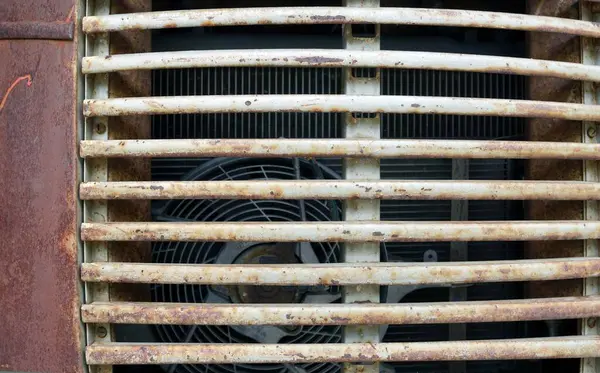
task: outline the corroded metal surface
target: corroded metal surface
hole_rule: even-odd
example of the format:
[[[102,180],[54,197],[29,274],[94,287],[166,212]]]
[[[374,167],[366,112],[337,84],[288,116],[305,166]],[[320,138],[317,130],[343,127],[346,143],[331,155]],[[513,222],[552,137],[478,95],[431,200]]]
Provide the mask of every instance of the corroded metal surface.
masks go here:
[[[0,44],[0,174],[0,204],[2,211],[0,218],[0,236],[3,242],[0,251],[0,371],[18,371],[60,373],[83,373],[82,334],[79,318],[80,298],[78,276],[77,235],[77,144],[75,75],[76,65],[75,43],[71,41],[3,40]],[[18,0],[2,0],[0,4],[0,20],[13,22],[66,20],[71,15],[75,20],[73,0],[48,0],[41,7],[38,1]]]
[[[422,180],[416,181],[394,180],[374,181],[370,179],[365,181],[340,180],[330,181],[319,180],[305,181],[205,181],[171,182],[130,182],[82,183],[80,187],[80,198],[85,200],[98,199],[121,200],[138,199],[366,199],[425,200],[600,200],[600,182],[501,181],[438,181]]]
[[[222,222],[180,223],[82,223],[81,236],[84,241],[237,241],[260,242],[268,241],[281,242],[431,242],[464,241],[508,241],[600,239],[600,222],[578,221],[524,221],[446,222],[319,222],[264,223],[260,222],[240,223]]]
[[[600,337],[558,337],[554,338],[489,340],[473,341],[441,342],[385,343],[315,344],[133,344],[97,344],[87,347],[86,357],[89,364],[187,364],[266,363],[359,362],[427,361],[541,359],[592,357],[600,356]]]
[[[286,112],[350,112],[373,113],[436,114],[497,116],[600,121],[600,109],[594,105],[522,100],[411,96],[366,96],[350,94],[346,95],[240,95],[152,97],[119,98],[100,100],[84,100],[84,115],[88,117],[160,114],[225,113]]]
[[[536,59],[548,59],[573,63],[581,63],[580,38],[572,35],[539,33],[529,33],[529,57]],[[560,144],[577,142],[582,143],[581,122],[559,119],[534,119],[530,120],[527,126],[527,139],[533,141],[553,142]],[[535,100],[582,103],[582,87],[579,81],[542,77],[531,77],[529,81],[529,98]],[[577,160],[555,159],[529,161],[526,166],[526,178],[534,180],[552,180],[579,181],[583,180],[583,162]],[[567,201],[531,201],[526,206],[525,216],[530,219],[551,220],[556,219],[583,220],[583,203]],[[555,242],[549,241],[543,242],[527,242],[524,255],[529,258],[547,258],[571,256],[576,257],[583,256],[583,241]],[[579,18],[577,0],[528,0],[529,11],[534,14],[575,20]],[[577,296],[582,294],[582,280],[526,284],[526,295],[534,297]]]
[[[344,157],[407,158],[460,158],[503,159],[507,158],[536,159],[600,159],[600,144],[590,144],[555,142],[448,140],[380,140],[325,139],[191,139],[173,140],[124,140],[102,141],[81,141],[80,152],[82,157],[238,157]]]
[[[385,304],[357,304],[297,305],[201,304],[148,303],[97,303],[82,306],[82,317],[84,322],[92,323],[149,324],[200,325],[353,325],[412,324],[466,323],[489,322],[508,322],[538,320],[569,319],[600,316],[600,296],[563,298],[470,302]]]
[[[464,54],[401,51],[321,50],[246,50],[241,57],[239,50],[160,52],[87,57],[82,60],[82,72],[86,74],[134,70],[213,67],[223,66],[236,67],[268,66],[285,67],[359,67],[466,71],[558,77],[569,79],[600,81],[600,66],[593,66],[570,63],[519,58]]]
[[[600,28],[592,22],[526,15],[462,10],[405,8],[381,8],[376,11],[367,8],[315,7],[278,7],[276,8],[243,8],[167,11],[96,17],[86,17],[83,22],[83,30],[90,33],[131,29],[145,29],[247,25],[284,24],[358,24],[363,23],[471,27],[566,33],[600,38]]]
[[[380,140],[382,131],[382,115],[355,117],[347,112],[343,117],[343,127],[342,131],[344,139]],[[381,70],[375,68],[370,75],[359,78],[353,75],[353,69],[347,67],[342,70],[342,84],[343,94],[377,98],[381,95]],[[342,200],[342,220],[347,221],[359,220],[368,223],[375,223],[381,219],[381,209],[379,200],[366,199]],[[376,158],[344,158],[342,171],[343,179],[352,180],[369,180],[376,181],[381,178],[380,160]],[[341,247],[341,259],[346,263],[380,262],[381,258],[381,251],[380,244],[373,242],[346,242]],[[381,47],[381,25],[374,26],[372,35],[360,37],[354,35],[352,25],[344,25],[342,32],[344,49],[350,51],[379,51]],[[366,322],[361,325],[347,325],[342,330],[342,343],[373,343],[380,342],[382,338],[380,327],[374,322]],[[346,304],[359,303],[381,303],[381,288],[377,285],[360,285],[341,287],[341,302]],[[380,10],[381,0],[346,0],[342,3],[351,11],[359,9],[365,11],[376,12]],[[354,373],[360,371],[364,373],[380,373],[380,366],[379,362],[367,365],[357,365],[353,367],[345,363],[342,368],[342,373]]]
[[[109,97],[125,97],[146,96],[151,94],[151,73],[147,71],[125,71],[111,74],[109,80]],[[107,178],[109,182],[144,180],[151,180],[150,159],[107,159],[107,166],[108,171]],[[150,117],[112,117],[108,119],[108,139],[146,139],[150,137]],[[110,54],[149,52],[151,48],[151,36],[149,32],[133,30],[110,33]],[[113,200],[108,202],[107,208],[109,221],[147,221],[151,219],[149,201],[119,201]],[[108,256],[110,261],[123,262],[151,261],[151,249],[149,243],[141,242],[108,243]],[[149,300],[149,289],[142,287],[123,286],[114,284],[110,288],[110,300],[137,301]],[[137,11],[149,11],[151,7],[151,2],[144,0],[122,0],[111,2],[110,14],[119,14]]]
[[[388,263],[297,265],[194,265],[127,263],[82,263],[81,274],[82,280],[90,282],[131,283],[206,284],[237,285],[243,284],[264,285],[355,285],[366,284],[389,285],[458,284],[483,282],[544,281],[556,279],[578,279],[600,275],[600,258],[569,258],[510,261],[432,263]]]
[[[58,40],[72,40],[74,36],[74,24],[71,22],[46,22],[27,21],[23,22],[0,22],[0,39],[35,39]]]

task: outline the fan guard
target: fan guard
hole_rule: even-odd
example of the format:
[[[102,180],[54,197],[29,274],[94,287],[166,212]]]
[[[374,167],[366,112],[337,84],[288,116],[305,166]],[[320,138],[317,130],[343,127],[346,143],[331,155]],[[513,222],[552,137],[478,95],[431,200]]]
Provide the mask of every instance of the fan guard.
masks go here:
[[[200,242],[160,242],[153,245],[152,260],[156,263],[204,264],[248,264],[335,263],[340,262],[341,251],[338,243],[312,243]],[[170,200],[155,215],[155,220],[172,222],[187,221],[253,222],[276,221],[341,221],[341,202],[316,200]],[[293,287],[219,286],[162,284],[151,287],[151,297],[153,302],[205,303],[339,303],[341,299],[340,287]],[[176,343],[340,343],[342,338],[342,328],[338,326],[305,326],[290,328],[271,326],[209,326],[157,325],[156,333],[161,341]],[[183,180],[276,180],[341,179],[335,172],[316,161],[293,159],[217,158],[206,162],[186,175]],[[173,365],[165,368],[167,372],[212,373],[258,373],[267,371],[277,373],[337,373],[340,369],[340,364],[318,363],[293,366],[281,364],[246,365]],[[382,303],[397,303],[407,294],[419,288],[418,286],[381,287]],[[424,261],[436,261],[437,255],[432,249],[425,253]],[[381,261],[388,261],[386,246],[381,244]],[[388,326],[381,326],[381,335],[385,334]]]
[[[341,214],[340,203],[336,201],[307,200],[303,201],[273,200],[174,200],[168,202],[154,218],[158,221],[225,221],[248,222],[273,221],[331,221],[340,220]],[[309,326],[287,329],[276,327],[185,326],[159,325],[155,328],[160,340],[169,342],[214,343],[245,343],[268,342],[291,343],[337,343],[341,341],[341,326]],[[199,303],[232,302],[266,303],[301,302],[340,302],[340,288],[292,288],[288,287],[268,288],[262,293],[239,287],[217,288],[195,285],[158,285],[151,289],[152,301],[161,302]],[[258,180],[339,179],[336,173],[314,161],[291,159],[219,158],[208,161],[185,176],[184,180]],[[152,258],[155,263],[187,263],[191,264],[210,263],[260,263],[267,259],[271,263],[291,263],[290,257],[276,257],[279,252],[290,253],[290,248],[296,246],[271,243],[163,242],[154,244]],[[263,365],[181,365],[174,368],[176,372],[244,373],[301,371],[325,373],[334,373],[339,370],[338,364],[305,364],[293,367],[280,364]],[[297,262],[335,263],[340,261],[340,249],[338,243],[303,243],[294,250],[293,255]]]

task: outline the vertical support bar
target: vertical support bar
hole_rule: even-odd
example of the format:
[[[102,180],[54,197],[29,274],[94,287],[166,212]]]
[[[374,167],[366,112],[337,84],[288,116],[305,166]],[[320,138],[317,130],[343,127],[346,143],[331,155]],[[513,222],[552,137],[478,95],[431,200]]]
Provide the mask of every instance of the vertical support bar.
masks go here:
[[[582,38],[582,64],[593,65],[598,65],[600,62],[597,40],[589,38]],[[589,1],[580,1],[580,15],[582,20],[600,22],[600,9],[599,4]],[[599,95],[600,91],[595,83],[589,82],[583,82],[583,104],[596,105],[600,102]],[[597,125],[595,122],[582,122],[582,138],[584,143],[594,143],[598,142]],[[599,176],[598,161],[586,161],[584,164],[584,181],[598,182],[600,180]],[[583,286],[583,296],[596,295],[600,293],[600,282],[598,278],[585,278]],[[600,359],[596,358],[587,358],[581,360],[581,373],[600,373]],[[598,209],[598,201],[586,201],[584,204],[584,219],[597,221],[600,216]],[[598,335],[600,330],[596,317],[582,321],[581,331],[583,335]],[[584,255],[588,257],[599,257],[599,251],[598,240],[584,240]]]
[[[346,68],[344,72],[345,94],[362,95],[380,95],[380,69],[358,69]],[[380,49],[380,25],[357,25],[344,25],[344,47],[349,50],[362,50],[375,51]],[[379,139],[381,116],[377,114],[347,113],[345,123],[345,138],[352,139]],[[349,158],[344,160],[344,179],[380,180],[380,161],[375,159],[355,158]],[[344,220],[380,221],[380,201],[350,200],[344,203]],[[345,262],[380,262],[380,245],[376,243],[345,243],[343,256]],[[380,303],[380,286],[364,285],[360,286],[345,287],[343,293],[343,303]],[[374,325],[348,326],[344,328],[344,343],[368,342],[376,343],[380,341],[380,327]],[[379,373],[379,363],[366,365],[344,364],[344,372]],[[377,8],[381,5],[379,0],[345,0],[345,6],[350,7]]]
[[[90,74],[86,76],[85,89],[85,99],[109,99],[109,74]],[[84,163],[84,182],[108,182],[107,158],[87,158]],[[84,126],[84,136],[86,140],[108,140],[108,117],[97,117],[95,118],[86,118]],[[110,54],[110,42],[108,33],[86,35],[86,56],[102,56]],[[86,201],[83,207],[83,221],[88,222],[108,222],[108,212],[107,201]],[[84,242],[84,262],[103,262],[108,261],[108,248],[106,242]],[[87,324],[87,345],[97,342],[112,342],[112,332],[109,324]],[[104,283],[86,283],[85,303],[110,301],[109,290],[109,285]],[[110,0],[86,0],[86,16],[110,15]],[[92,373],[108,373],[113,371],[111,366],[95,366],[89,368]]]
[[[468,215],[469,205],[468,200],[453,200],[451,203],[451,221],[465,221],[469,219]],[[469,180],[469,160],[463,159],[452,159],[452,180]],[[450,261],[468,261],[468,242],[451,242]],[[456,340],[466,340],[466,324],[462,323],[458,324],[449,324],[449,339],[453,341]],[[467,300],[467,287],[451,287],[449,291],[449,298],[450,302],[461,302]],[[449,362],[449,373],[466,373],[466,362],[463,361]]]

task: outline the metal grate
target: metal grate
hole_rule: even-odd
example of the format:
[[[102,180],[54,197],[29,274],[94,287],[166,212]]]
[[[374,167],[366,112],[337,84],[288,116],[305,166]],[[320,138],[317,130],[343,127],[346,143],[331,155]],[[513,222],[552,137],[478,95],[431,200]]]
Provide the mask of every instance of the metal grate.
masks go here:
[[[429,51],[394,49],[381,33],[381,25],[489,28],[566,33],[588,38],[600,37],[600,29],[592,22],[503,13],[411,8],[381,8],[379,1],[348,2],[345,7],[254,8],[138,13],[109,16],[110,1],[89,1],[83,27],[89,42],[82,68],[87,77],[87,94],[83,105],[86,133],[80,149],[87,170],[79,193],[86,206],[80,233],[86,249],[80,276],[88,284],[82,320],[88,324],[87,362],[93,371],[105,371],[113,365],[159,365],[167,371],[233,371],[261,370],[325,372],[336,371],[488,371],[515,370],[514,360],[582,358],[582,373],[593,373],[600,346],[596,328],[533,339],[522,330],[524,322],[600,317],[600,299],[592,278],[600,275],[594,243],[600,236],[594,203],[587,202],[585,220],[545,221],[522,220],[523,200],[597,200],[600,187],[595,172],[600,146],[596,143],[535,143],[523,140],[525,118],[562,119],[595,123],[600,117],[591,97],[582,104],[528,101],[524,96],[525,75],[543,76],[600,82],[600,68],[588,62],[584,65],[516,58],[496,49],[492,56]],[[123,30],[181,28],[260,27],[275,25],[335,25],[327,39],[331,49],[256,49],[245,52],[227,49],[108,56],[111,33]],[[515,159],[558,159],[586,160],[586,182],[514,180],[522,174]],[[112,72],[154,69],[154,97],[110,97],[107,83]],[[519,282],[587,278],[585,297],[522,299]],[[586,257],[522,260],[520,241],[586,240]],[[153,181],[110,179],[110,158],[153,158]],[[108,126],[108,117],[153,116],[153,140],[120,139],[116,128]],[[117,221],[111,218],[111,202],[162,199],[154,205],[155,221]],[[110,253],[126,242],[154,242],[155,263],[114,262]],[[135,344],[114,338],[113,325],[156,325],[162,340]],[[133,302],[108,290],[120,283],[150,284],[152,303]],[[315,299],[302,305],[296,301],[300,296]],[[273,332],[285,336],[272,340]]]

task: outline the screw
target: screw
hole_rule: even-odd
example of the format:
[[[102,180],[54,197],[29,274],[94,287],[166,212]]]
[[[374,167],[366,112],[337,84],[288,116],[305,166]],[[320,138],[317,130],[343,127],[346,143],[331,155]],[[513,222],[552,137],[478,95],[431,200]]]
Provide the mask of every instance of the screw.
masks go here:
[[[595,126],[593,126],[588,128],[587,133],[588,137],[593,138],[597,135],[597,130]]]
[[[588,318],[587,321],[587,325],[589,328],[593,328],[596,327],[597,321],[597,319],[595,318]]]
[[[95,127],[95,130],[97,134],[102,134],[106,132],[106,125],[103,123],[97,123]]]
[[[96,336],[101,339],[106,338],[108,333],[107,330],[104,326],[98,326],[96,330]]]

